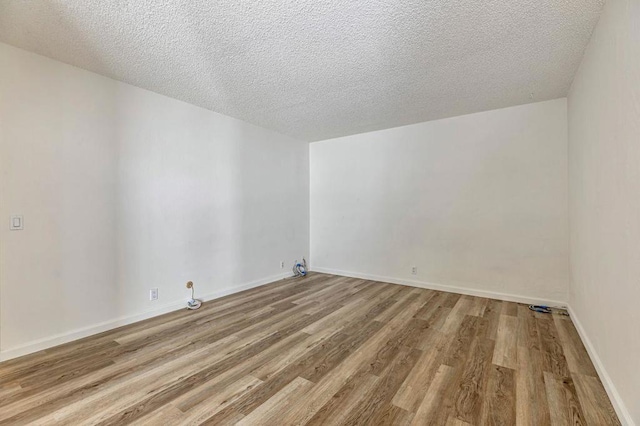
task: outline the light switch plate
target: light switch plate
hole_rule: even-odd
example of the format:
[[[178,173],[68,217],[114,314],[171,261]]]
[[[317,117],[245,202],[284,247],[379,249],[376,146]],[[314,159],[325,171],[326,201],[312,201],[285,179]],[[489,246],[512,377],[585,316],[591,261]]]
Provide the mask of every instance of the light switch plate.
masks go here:
[[[13,215],[15,216],[11,216],[10,229],[11,230],[23,230],[24,228],[24,223],[23,216],[19,215]]]

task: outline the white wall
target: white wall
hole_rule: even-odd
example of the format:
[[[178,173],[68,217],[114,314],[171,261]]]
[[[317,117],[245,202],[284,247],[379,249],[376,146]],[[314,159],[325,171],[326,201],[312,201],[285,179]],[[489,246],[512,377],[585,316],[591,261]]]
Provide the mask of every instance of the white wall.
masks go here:
[[[209,297],[277,279],[288,273],[294,259],[308,253],[308,145],[261,128],[2,44],[0,44],[0,306],[1,356],[6,358],[182,306],[189,294],[184,285],[187,280],[195,281],[197,294]],[[9,215],[24,214],[25,230],[9,232]],[[148,293],[151,287],[159,287],[159,301],[149,302]],[[279,260],[286,260],[286,269],[280,269]]]
[[[311,254],[313,270],[334,271],[398,282],[431,283],[465,288],[474,294],[497,293],[541,300],[566,301],[568,284],[567,164],[566,99],[554,100],[318,142],[310,144],[311,226]],[[416,277],[411,274],[413,264],[419,269]]]
[[[613,0],[607,2],[574,81],[568,100],[570,169],[570,247],[571,269],[570,304],[574,312],[574,321],[579,321],[587,344],[601,369],[600,375],[613,398],[622,419],[640,424],[640,252],[640,3],[636,0]]]

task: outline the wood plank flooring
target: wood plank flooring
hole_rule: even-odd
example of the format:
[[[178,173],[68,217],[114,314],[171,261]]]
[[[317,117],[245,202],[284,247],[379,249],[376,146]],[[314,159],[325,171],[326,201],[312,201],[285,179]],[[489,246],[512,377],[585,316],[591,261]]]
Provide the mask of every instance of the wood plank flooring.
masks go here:
[[[313,274],[301,279],[288,279],[206,303],[197,311],[178,311],[0,364],[0,425],[124,425],[229,425],[335,425],[617,425],[618,419],[572,323],[567,317],[537,314],[519,304],[323,274]]]

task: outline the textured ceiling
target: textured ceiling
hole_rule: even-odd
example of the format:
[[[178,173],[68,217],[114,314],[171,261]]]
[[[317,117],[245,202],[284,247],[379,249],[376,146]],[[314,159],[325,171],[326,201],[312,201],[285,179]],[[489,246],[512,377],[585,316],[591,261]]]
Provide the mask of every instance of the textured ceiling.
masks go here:
[[[0,41],[138,86],[278,131],[303,140],[312,141],[565,96],[605,0],[468,0],[464,1],[426,0],[224,0],[114,0],[108,1],[66,0],[1,0],[0,5]]]

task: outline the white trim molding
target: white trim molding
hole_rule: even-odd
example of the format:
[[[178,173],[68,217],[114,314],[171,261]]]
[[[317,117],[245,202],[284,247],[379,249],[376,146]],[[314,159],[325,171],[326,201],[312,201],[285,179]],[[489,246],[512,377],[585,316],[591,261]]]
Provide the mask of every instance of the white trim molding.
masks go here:
[[[611,402],[623,426],[636,426],[630,414],[605,368],[593,345],[575,312],[569,305],[568,308],[570,316],[587,351]]]
[[[557,306],[567,306],[572,320],[582,340],[618,416],[623,426],[636,426],[632,418],[586,333],[579,319],[571,307],[564,302],[543,300],[526,296],[521,296],[505,293],[488,291],[421,281],[403,279],[317,267],[313,267],[312,271],[322,273],[410,286],[415,287],[495,299],[519,303],[552,305]],[[28,344],[0,352],[0,361],[8,360],[66,343],[125,325],[130,324],[184,308],[185,300],[168,304],[156,309],[138,314],[119,318],[32,342]],[[292,273],[284,273],[226,289],[206,295],[201,299],[208,301],[291,277]]]
[[[364,273],[338,270],[320,267],[312,267],[311,271],[329,274],[376,281],[410,286],[414,287],[441,291],[494,299],[527,304],[533,304],[560,307],[566,307],[566,302],[547,300],[538,298],[484,290],[442,284],[415,280],[411,280],[398,278],[374,275]]]
[[[565,302],[546,300],[532,297],[468,288],[421,281],[396,278],[349,271],[345,271],[320,267],[312,267],[311,271],[322,273],[396,284],[468,295],[495,299],[519,303],[566,307],[575,326],[582,340],[602,382],[609,398],[623,426],[636,426],[605,368],[597,354],[580,321],[570,306]]]
[[[23,345],[5,350],[0,353],[0,361],[4,361],[26,355],[106,331],[110,330],[181,309],[186,309],[186,299],[169,303],[157,308],[137,314],[122,317],[56,335],[42,339],[36,340]],[[231,287],[211,293],[200,298],[204,301],[217,299],[232,294],[264,285],[293,276],[292,272],[289,272],[268,277],[240,285]]]

